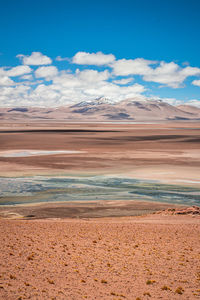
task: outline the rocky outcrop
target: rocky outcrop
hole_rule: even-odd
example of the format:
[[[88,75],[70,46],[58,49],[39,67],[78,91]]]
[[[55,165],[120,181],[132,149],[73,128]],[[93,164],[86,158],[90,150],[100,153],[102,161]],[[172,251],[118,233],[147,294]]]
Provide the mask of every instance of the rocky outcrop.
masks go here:
[[[200,215],[200,207],[196,206],[191,206],[193,207],[185,207],[180,209],[176,208],[177,209],[173,208],[169,208],[163,211],[156,212],[160,214],[171,215]]]

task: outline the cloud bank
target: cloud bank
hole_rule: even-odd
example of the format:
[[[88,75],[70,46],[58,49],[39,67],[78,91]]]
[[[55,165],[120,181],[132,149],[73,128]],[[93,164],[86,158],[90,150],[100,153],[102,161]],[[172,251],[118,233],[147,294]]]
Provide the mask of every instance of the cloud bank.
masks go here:
[[[113,54],[105,54],[101,52],[94,53],[82,52],[77,52],[71,59],[58,56],[54,61],[45,54],[38,52],[33,52],[29,55],[25,55],[21,54],[17,55],[21,63],[17,66],[12,67],[0,66],[0,106],[55,106],[66,105],[85,100],[92,100],[99,97],[106,97],[116,101],[124,100],[126,98],[138,98],[143,99],[147,98],[147,92],[150,93],[150,84],[157,83],[157,90],[161,87],[166,87],[170,89],[176,89],[185,88],[185,81],[191,79],[191,86],[200,87],[200,68],[196,67],[186,66],[182,67],[173,62],[147,60],[143,58],[127,59],[124,58],[117,60]],[[171,104],[181,104],[179,101],[173,98],[162,99]],[[197,99],[193,99],[191,103],[198,106],[199,102]],[[64,67],[60,68],[61,61]]]

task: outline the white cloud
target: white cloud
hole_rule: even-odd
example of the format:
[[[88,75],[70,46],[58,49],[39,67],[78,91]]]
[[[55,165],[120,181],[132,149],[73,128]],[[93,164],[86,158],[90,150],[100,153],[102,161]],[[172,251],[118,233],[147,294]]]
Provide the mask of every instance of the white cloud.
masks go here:
[[[110,76],[108,70],[107,70],[100,72],[99,72],[96,70],[87,69],[87,70],[82,71],[76,70],[76,75],[78,78],[78,79],[86,82],[95,83],[100,81],[104,81],[108,79]]]
[[[10,86],[14,84],[15,84],[14,81],[7,76],[0,76],[0,86]]]
[[[85,65],[97,65],[95,66],[107,65],[115,61],[115,56],[112,54],[103,54],[102,52],[92,53],[83,52],[79,52],[72,58],[72,62],[76,64]]]
[[[26,75],[24,75],[20,77],[21,79],[28,80],[33,80],[33,76],[30,74]]]
[[[125,78],[117,80],[113,80],[112,82],[116,84],[125,85],[133,81],[135,79],[131,77],[132,78]]]
[[[19,76],[26,74],[31,73],[32,69],[31,71],[31,68],[28,66],[21,65],[19,66],[14,67],[9,70],[5,71],[7,75],[8,76],[12,77]]]
[[[41,80],[32,80],[32,81],[24,79],[26,80],[20,83],[17,83],[17,85],[23,84],[25,86],[37,86],[37,85],[42,83],[45,81]]]
[[[24,55],[20,54],[16,56],[21,59],[22,59],[23,64],[28,65],[44,65],[51,64],[52,62],[52,61],[48,56],[41,54],[43,53],[37,52],[32,52],[32,53],[29,57],[28,55]]]
[[[54,66],[42,66],[44,67],[39,67],[35,72],[36,79],[37,78],[45,78],[47,80],[51,80],[51,78],[55,77],[58,73],[58,71],[56,67]]]
[[[43,84],[41,84],[36,87],[36,88],[31,94],[31,100],[35,102],[39,101],[38,100],[39,97],[41,100],[40,102],[45,105],[47,100],[49,105],[50,104],[54,106],[57,102],[59,102],[60,95],[59,91],[56,91],[51,88],[51,86],[47,86]]]
[[[162,62],[161,62],[159,66],[157,68],[150,70],[152,71],[148,74],[144,75],[143,80],[148,81],[164,84],[170,87],[174,88],[178,88],[184,81],[187,77],[196,75],[200,74],[200,68],[193,68],[191,67],[181,68],[176,64],[173,62],[168,63]]]
[[[187,77],[190,76],[200,75],[200,68],[187,66],[186,68],[181,69],[181,71],[179,72],[183,73],[181,74]]]
[[[146,81],[159,83],[174,88],[178,88],[184,81],[187,77],[191,76],[200,75],[200,68],[196,68],[188,66],[184,68],[180,68],[178,65],[173,62],[168,63],[164,62],[160,62],[160,64],[155,68],[151,67],[159,62],[146,60],[142,58],[138,58],[134,60],[129,60],[123,59],[116,61],[112,64],[113,70],[114,75],[118,76],[139,75],[143,76],[143,80]]]
[[[0,69],[0,76],[16,77],[19,76],[26,74],[28,74],[32,71],[30,67],[29,66],[19,65],[21,66],[17,66],[9,69],[7,67],[1,68]]]
[[[121,100],[128,97],[140,96],[145,90],[144,86],[136,84],[129,86],[122,87],[107,81],[111,75],[107,70],[100,72],[96,70],[87,70],[81,71],[77,69],[75,74],[63,73],[53,79],[53,84],[49,88],[60,93],[62,101],[71,101],[72,98],[74,102],[83,100],[87,100],[96,98],[104,96],[114,100]]]
[[[104,96],[113,100],[117,102],[126,98],[139,97],[141,96],[141,92],[142,94],[145,90],[144,86],[139,84],[135,84],[130,86],[125,86],[121,87],[115,84],[107,82],[105,85],[99,86],[99,88],[90,88],[88,87],[84,92],[90,99],[94,99],[94,94],[96,99],[96,97],[102,97]]]
[[[11,87],[5,87],[1,88],[0,99],[1,106],[15,106],[26,105],[30,105],[30,104],[27,100],[28,90],[29,92],[30,87],[22,85],[17,85],[19,86]],[[32,105],[34,105],[33,102]]]
[[[95,86],[97,86],[109,78],[109,72],[106,70],[102,72],[98,72],[97,70],[85,69],[87,70],[80,71],[78,68],[75,73],[76,74],[62,72],[60,76],[58,76],[53,79],[53,83],[60,86],[70,88],[80,88],[84,89],[86,87],[90,85]]]
[[[179,66],[173,62],[169,63],[161,62],[159,66],[156,68],[151,70],[148,74],[144,74],[143,80],[148,81],[155,82],[168,85],[175,88],[176,87],[178,87],[180,83],[184,80],[185,76],[182,76],[179,71]]]
[[[56,59],[56,61],[69,61],[71,60],[67,57],[62,58],[61,56],[57,56]]]
[[[133,60],[131,59],[128,60],[124,59],[118,60],[113,63],[112,66],[114,75],[119,76],[138,75],[142,75],[150,73],[152,69],[149,66],[149,65],[157,63],[154,61],[146,60],[142,58],[138,58]]]
[[[200,80],[196,80],[192,81],[192,83],[193,85],[200,86]]]

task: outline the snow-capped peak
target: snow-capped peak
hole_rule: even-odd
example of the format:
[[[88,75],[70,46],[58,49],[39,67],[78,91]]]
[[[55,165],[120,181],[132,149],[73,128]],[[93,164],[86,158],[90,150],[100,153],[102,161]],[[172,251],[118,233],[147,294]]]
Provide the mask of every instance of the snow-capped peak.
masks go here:
[[[114,101],[108,98],[104,97],[98,97],[100,98],[96,98],[93,102],[97,104],[97,105],[102,104],[113,104]]]
[[[106,104],[114,104],[114,100],[113,102],[112,100],[105,97],[101,97],[94,99],[94,100],[82,101],[72,106],[73,107],[77,107],[92,106]]]

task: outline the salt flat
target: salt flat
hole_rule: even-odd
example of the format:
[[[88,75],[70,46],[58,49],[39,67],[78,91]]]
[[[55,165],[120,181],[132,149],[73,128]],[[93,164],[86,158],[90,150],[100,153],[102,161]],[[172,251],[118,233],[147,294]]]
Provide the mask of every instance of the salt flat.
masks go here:
[[[21,157],[38,156],[49,155],[64,154],[81,153],[83,152],[71,150],[61,151],[46,151],[38,150],[40,151],[34,150],[30,150],[22,149],[24,150],[8,151],[1,151],[0,153],[0,157]]]

